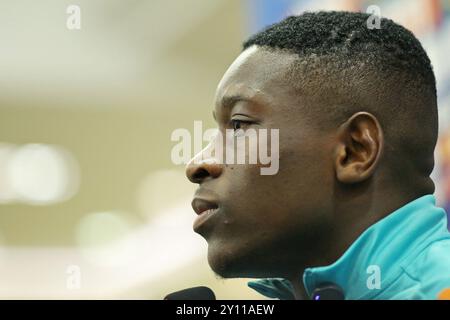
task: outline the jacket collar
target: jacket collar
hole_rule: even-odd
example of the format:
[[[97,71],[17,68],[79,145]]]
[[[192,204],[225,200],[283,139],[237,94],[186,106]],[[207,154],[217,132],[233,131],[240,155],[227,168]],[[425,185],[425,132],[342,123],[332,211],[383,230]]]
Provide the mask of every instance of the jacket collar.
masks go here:
[[[432,242],[442,238],[448,238],[446,213],[443,209],[435,206],[435,197],[431,195],[425,195],[405,205],[371,226],[365,230],[337,261],[330,265],[305,269],[302,280],[309,297],[316,287],[323,283],[330,282],[335,283],[343,289],[346,299],[371,299],[377,295],[402,273],[402,266],[408,265],[409,261],[420,251]],[[293,289],[290,281],[280,278],[271,278],[248,282],[249,287],[270,298],[287,299],[294,299]],[[374,265],[381,273],[382,284],[381,289],[368,290],[367,280]]]

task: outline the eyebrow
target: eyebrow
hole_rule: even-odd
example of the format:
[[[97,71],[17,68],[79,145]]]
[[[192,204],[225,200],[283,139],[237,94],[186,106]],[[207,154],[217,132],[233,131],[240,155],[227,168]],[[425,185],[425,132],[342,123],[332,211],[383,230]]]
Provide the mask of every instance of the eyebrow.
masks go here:
[[[265,106],[268,102],[264,94],[258,91],[259,92],[253,92],[250,94],[243,93],[229,94],[225,94],[219,101],[217,106],[221,108],[229,109],[231,110],[239,101],[247,102],[251,104],[256,106],[261,107]]]
[[[220,105],[225,108],[232,108],[237,102],[242,101],[251,101],[251,98],[241,95],[233,95],[229,96],[224,96],[221,100],[221,101]]]
[[[239,94],[237,95],[230,95],[222,97],[219,104],[221,108],[232,109],[237,102],[242,101],[251,101],[251,98]],[[212,113],[212,114],[215,121],[217,121],[216,113],[214,109]]]

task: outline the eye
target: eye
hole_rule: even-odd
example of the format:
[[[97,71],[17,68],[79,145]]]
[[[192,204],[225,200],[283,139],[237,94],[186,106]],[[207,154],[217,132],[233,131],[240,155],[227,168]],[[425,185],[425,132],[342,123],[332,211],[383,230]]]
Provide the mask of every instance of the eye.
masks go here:
[[[232,119],[231,121],[231,125],[233,129],[233,130],[237,131],[235,130],[241,129],[242,125],[242,121],[240,120],[236,120]]]
[[[244,128],[252,123],[253,122],[245,120],[237,119],[232,119],[231,122],[231,127],[232,127],[234,131],[236,131],[240,129],[244,129]]]

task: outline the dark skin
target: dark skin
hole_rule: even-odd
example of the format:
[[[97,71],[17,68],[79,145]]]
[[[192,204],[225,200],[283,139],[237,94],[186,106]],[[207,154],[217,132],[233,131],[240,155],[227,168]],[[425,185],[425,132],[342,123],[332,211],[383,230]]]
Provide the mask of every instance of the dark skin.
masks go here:
[[[325,129],[318,129],[302,112],[301,102],[286,82],[285,74],[297,56],[293,54],[281,52],[270,52],[260,47],[251,47],[242,53],[229,68],[218,85],[214,113],[219,129],[223,132],[229,128],[280,129],[279,154],[279,172],[274,175],[260,175],[261,164],[220,164],[207,161],[197,164],[191,161],[186,170],[188,178],[199,186],[194,198],[214,202],[218,207],[218,213],[196,231],[208,241],[208,261],[213,271],[224,278],[239,277],[259,278],[280,277],[290,280],[293,285],[296,299],[307,299],[301,278],[305,268],[328,265],[338,259],[348,247],[365,229],[391,212],[423,194],[433,192],[429,178],[423,178],[424,188],[420,191],[401,188],[389,179],[383,155],[385,141],[381,125],[374,115],[363,111],[355,113],[344,122]]]

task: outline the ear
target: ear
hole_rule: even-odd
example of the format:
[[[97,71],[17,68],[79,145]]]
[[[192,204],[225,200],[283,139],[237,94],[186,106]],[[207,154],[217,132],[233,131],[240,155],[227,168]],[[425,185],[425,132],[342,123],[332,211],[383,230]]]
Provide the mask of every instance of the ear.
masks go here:
[[[384,144],[384,139],[381,127],[376,117],[369,113],[365,112],[358,112],[350,117],[348,120],[339,127],[338,136],[338,143],[335,149],[335,162],[336,177],[340,182],[350,184],[360,182],[369,178],[375,170],[380,159]]]

